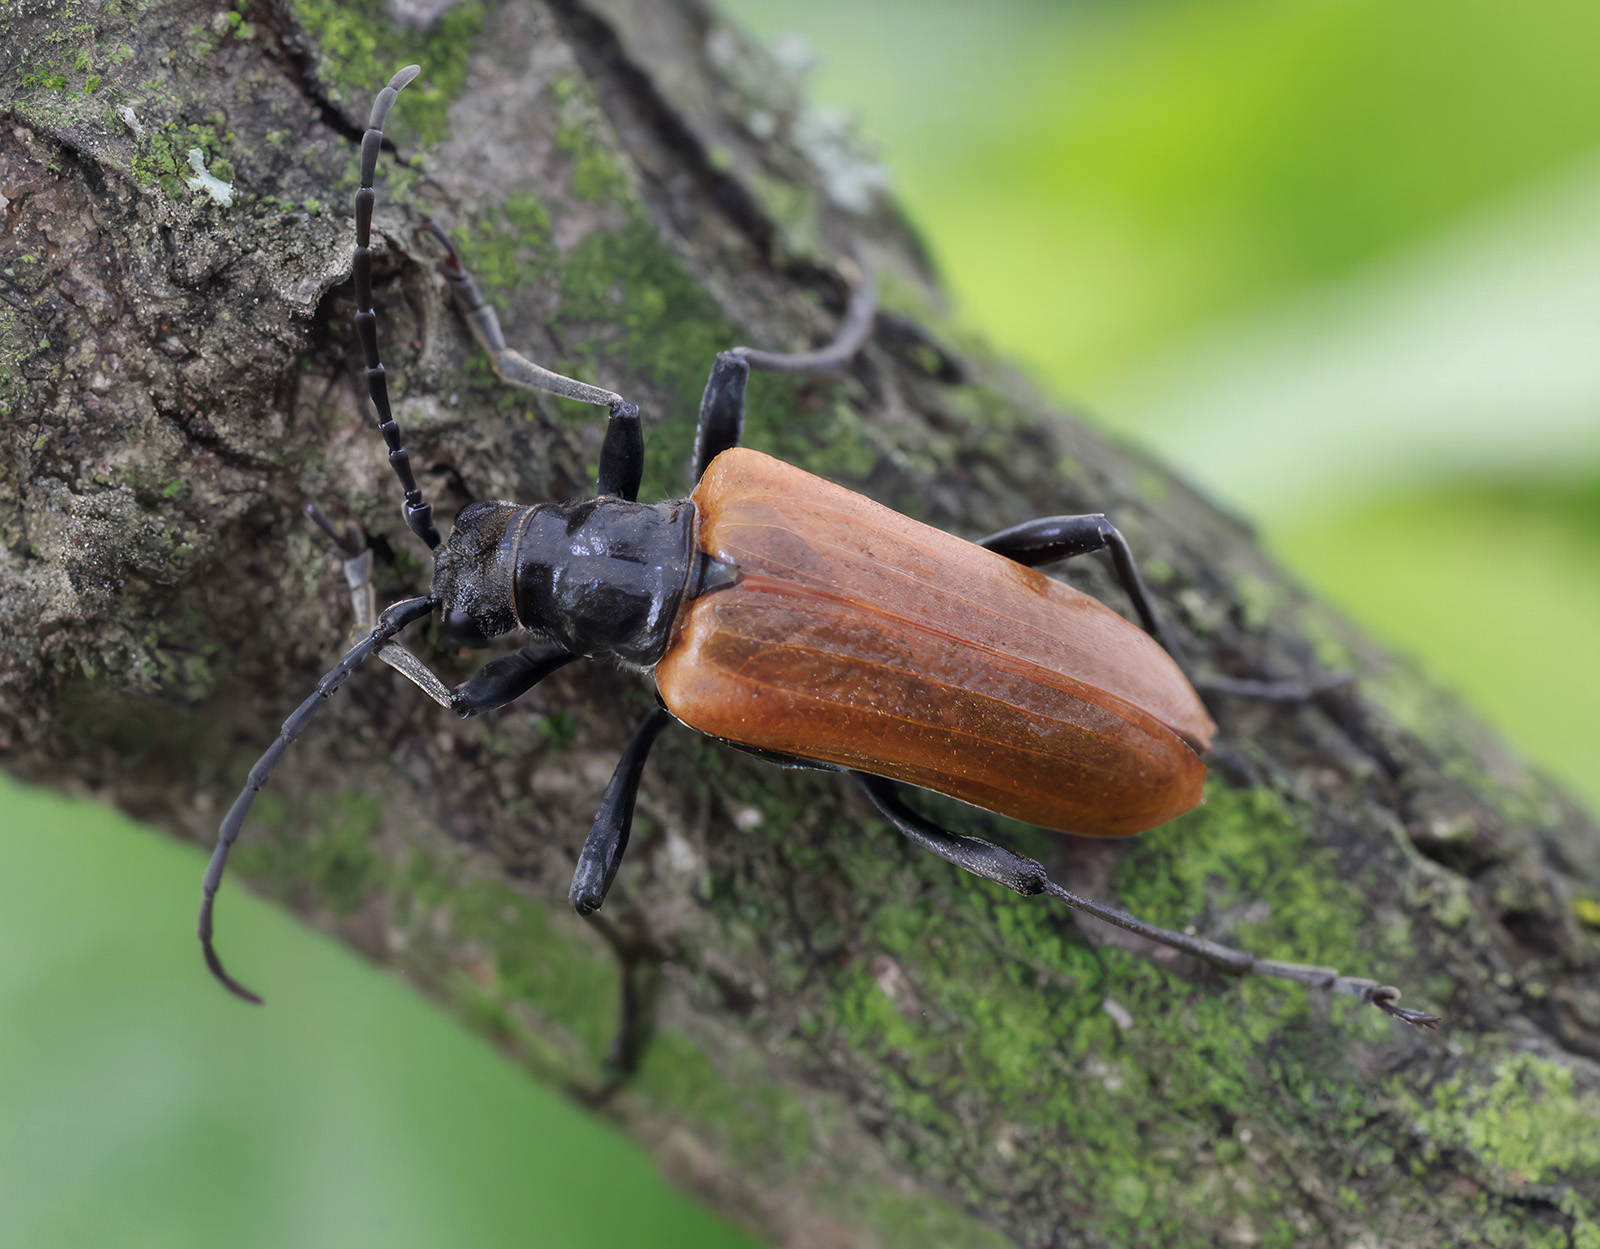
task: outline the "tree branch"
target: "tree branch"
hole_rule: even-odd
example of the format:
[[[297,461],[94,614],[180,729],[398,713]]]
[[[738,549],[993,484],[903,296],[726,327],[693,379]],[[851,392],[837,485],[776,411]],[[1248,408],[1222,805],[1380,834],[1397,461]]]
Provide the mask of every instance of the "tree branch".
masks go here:
[[[759,377],[751,385],[750,442],[968,537],[1048,512],[1106,511],[1129,537],[1201,670],[1220,677],[1357,678],[1291,706],[1224,699],[1207,806],[1126,848],[1044,836],[932,800],[928,809],[1037,858],[1074,890],[1205,937],[1381,977],[1448,1018],[1435,1038],[1294,987],[1237,981],[1143,949],[1045,899],[1018,899],[914,851],[837,779],[779,771],[673,731],[646,770],[635,843],[608,904],[609,942],[571,916],[564,891],[612,764],[651,697],[634,678],[573,664],[508,710],[460,723],[372,664],[351,679],[276,772],[236,857],[246,876],[491,1029],[543,1079],[597,1088],[622,951],[656,1026],[639,1074],[606,1108],[679,1179],[774,1242],[1093,1244],[1141,1227],[1153,1243],[1201,1243],[1293,1223],[1302,1243],[1460,1244],[1492,1217],[1543,1235],[1596,1218],[1600,1179],[1559,1151],[1533,1177],[1487,1144],[1497,1127],[1585,1112],[1600,1094],[1600,941],[1576,905],[1600,895],[1600,841],[1592,824],[1454,705],[1304,594],[1257,550],[1247,530],[1151,462],[1050,411],[999,364],[956,343],[924,256],[861,152],[809,150],[797,84],[691,0],[551,0],[460,11],[427,34],[401,31],[376,9],[286,4],[242,21],[173,0],[130,20],[108,5],[69,57],[52,7],[13,10],[1,70],[0,185],[8,269],[1,281],[0,744],[17,775],[89,785],[140,817],[206,845],[253,759],[346,645],[349,599],[303,501],[373,534],[382,603],[425,592],[426,570],[364,409],[350,304],[354,138],[376,87],[412,59],[425,70],[390,119],[399,154],[380,161],[374,290],[398,421],[442,526],[468,500],[567,497],[592,479],[602,426],[589,411],[497,387],[413,231],[426,215],[450,230],[518,349],[642,404],[649,461],[641,498],[681,494],[699,388],[716,351],[737,344],[798,351],[826,342],[844,314],[855,248],[883,275],[890,308],[858,363],[839,379]],[[231,207],[188,187],[190,148],[234,192]],[[561,993],[542,969],[570,963],[595,992]],[[1091,567],[1073,578],[1122,609],[1112,576]],[[429,652],[429,664],[460,680],[471,657]]]

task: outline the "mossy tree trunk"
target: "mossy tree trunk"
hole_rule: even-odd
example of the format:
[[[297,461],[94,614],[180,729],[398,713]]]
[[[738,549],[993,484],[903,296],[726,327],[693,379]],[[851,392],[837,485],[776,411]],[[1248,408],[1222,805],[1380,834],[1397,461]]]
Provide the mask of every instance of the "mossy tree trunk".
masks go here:
[[[791,76],[692,0],[545,0],[458,5],[424,34],[370,3],[248,0],[232,12],[181,0],[7,5],[0,63],[0,404],[0,744],[17,775],[88,788],[181,837],[207,843],[251,761],[345,642],[349,603],[302,500],[357,518],[375,535],[382,597],[420,593],[428,576],[365,412],[349,320],[355,142],[374,91],[402,63],[425,66],[391,118],[400,158],[380,166],[378,310],[400,422],[441,514],[473,499],[571,496],[594,477],[597,413],[498,388],[411,231],[425,213],[450,228],[524,351],[637,400],[647,415],[647,495],[680,494],[699,387],[716,349],[736,343],[797,349],[826,339],[841,312],[852,250],[883,272],[886,308],[864,357],[841,379],[758,379],[748,441],[966,536],[1048,512],[1105,510],[1124,527],[1205,669],[1246,676],[1353,671],[1355,687],[1291,707],[1226,701],[1206,806],[1127,847],[1049,838],[968,812],[941,811],[1046,859],[1058,877],[1175,926],[1392,980],[1449,1019],[1435,1036],[1279,984],[1240,983],[1126,948],[1045,901],[1016,899],[911,850],[834,777],[776,771],[682,732],[664,738],[647,773],[635,843],[606,914],[656,1025],[640,1074],[604,1108],[686,1185],[774,1243],[846,1245],[1188,1243],[1600,1244],[1600,836],[1565,798],[1525,770],[1455,706],[1304,595],[1257,551],[1247,530],[1153,464],[1051,411],[942,323],[939,290],[870,158],[808,111]],[[238,859],[242,877],[448,1001],[546,1081],[598,1085],[618,976],[617,955],[564,906],[571,866],[613,762],[651,694],[636,678],[575,665],[506,713],[457,723],[386,669],[362,670],[278,771]],[[234,191],[231,205],[189,188],[191,150]],[[1102,570],[1073,568],[1073,579],[1121,604]],[[454,679],[472,656],[428,653]]]

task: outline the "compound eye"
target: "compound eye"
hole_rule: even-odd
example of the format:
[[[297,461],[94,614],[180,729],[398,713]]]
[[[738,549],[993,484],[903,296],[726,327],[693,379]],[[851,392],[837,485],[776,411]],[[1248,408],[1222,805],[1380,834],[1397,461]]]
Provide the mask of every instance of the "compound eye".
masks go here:
[[[478,626],[471,615],[458,608],[453,608],[435,616],[436,640],[444,648],[480,648],[488,645],[490,640]]]

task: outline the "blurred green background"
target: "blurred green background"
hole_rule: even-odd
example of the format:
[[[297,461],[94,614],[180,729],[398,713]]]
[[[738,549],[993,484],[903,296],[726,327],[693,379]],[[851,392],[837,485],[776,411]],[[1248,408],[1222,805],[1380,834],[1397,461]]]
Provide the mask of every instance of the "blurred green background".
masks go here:
[[[801,10],[780,0],[725,0],[728,7],[796,64],[819,48],[812,97],[860,115],[967,318],[1054,394],[1086,405],[1101,424],[1141,441],[1261,527],[1266,541],[1299,575],[1465,698],[1530,758],[1599,806],[1600,799],[1600,378],[1600,73],[1600,6],[1589,0],[1303,0],[1151,0],[1049,3],[1044,0],[814,0]]]
[[[1266,539],[1301,575],[1476,706],[1528,756],[1600,806],[1600,646],[1600,73],[1600,8],[1590,0],[1412,0],[1130,0],[1067,4],[1028,0],[727,0],[729,10],[798,63],[818,50],[813,97],[861,116],[968,320],[1057,394],[1086,402],[1108,427],[1144,441],[1263,528]],[[95,808],[0,782],[0,1245],[127,1246],[627,1246],[745,1244],[663,1186],[647,1160],[386,977],[235,890],[227,923],[275,995],[270,1011],[242,1010],[200,973],[191,928],[203,856]]]

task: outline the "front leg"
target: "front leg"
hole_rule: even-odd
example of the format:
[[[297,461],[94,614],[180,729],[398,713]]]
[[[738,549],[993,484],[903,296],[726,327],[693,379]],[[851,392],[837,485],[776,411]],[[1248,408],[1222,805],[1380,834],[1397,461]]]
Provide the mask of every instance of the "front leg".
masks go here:
[[[444,249],[445,255],[436,265],[450,286],[455,299],[476,339],[489,357],[497,376],[508,385],[549,393],[581,402],[608,407],[622,400],[617,394],[545,369],[510,348],[507,344],[495,311],[478,289],[443,230],[430,220],[425,220],[417,231],[418,237],[431,237]]]
[[[341,532],[315,503],[309,501],[304,505],[307,514],[329,538],[333,544],[331,553],[340,560],[350,594],[354,619],[347,644],[353,646],[371,633],[377,621],[375,592],[372,582],[373,555],[364,533],[356,524],[349,524]],[[452,705],[450,693],[439,678],[415,655],[397,640],[383,642],[377,652],[379,659],[407,677],[435,702],[447,708]]]
[[[615,393],[545,369],[508,346],[494,308],[482,294],[443,230],[427,219],[417,231],[418,237],[432,238],[445,252],[436,266],[450,286],[456,302],[477,341],[488,356],[498,378],[506,384],[609,408],[610,418],[600,458],[598,494],[635,501],[643,470],[643,442],[637,408]]]
[[[305,512],[332,542],[331,554],[340,561],[350,594],[354,619],[350,641],[351,646],[373,628],[376,618],[376,598],[372,578],[372,551],[359,525],[350,522],[341,530],[331,521],[314,501],[304,503]]]
[[[578,657],[555,643],[533,643],[488,663],[470,678],[448,693],[448,706],[464,719],[510,704],[525,694],[541,681]]]

